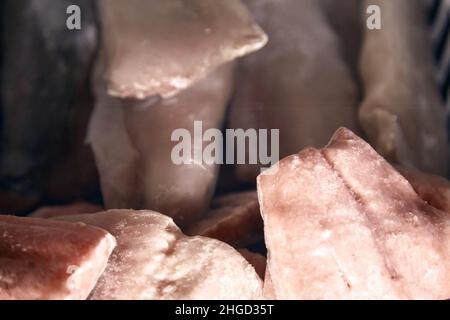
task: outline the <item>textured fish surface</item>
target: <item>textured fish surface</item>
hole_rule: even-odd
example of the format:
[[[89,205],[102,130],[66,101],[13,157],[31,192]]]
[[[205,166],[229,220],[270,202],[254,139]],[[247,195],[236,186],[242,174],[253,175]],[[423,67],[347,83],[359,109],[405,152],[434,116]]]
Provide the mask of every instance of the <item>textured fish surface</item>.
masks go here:
[[[431,206],[420,199],[406,179],[365,142],[347,129],[338,129],[327,147],[321,150],[308,149],[282,160],[278,166],[258,176],[258,194],[265,226],[265,235],[268,252],[268,271],[275,296],[280,299],[448,299],[450,295],[448,280],[450,276],[450,215]]]
[[[261,299],[262,282],[252,266],[235,250],[228,245],[217,240],[201,237],[186,237],[169,217],[150,211],[111,210],[103,213],[61,218],[73,221],[79,221],[106,229],[116,237],[118,245],[112,255],[105,271],[97,284],[90,297],[95,300],[110,299],[136,299],[140,300],[179,299],[197,300],[202,299]]]
[[[93,148],[100,173],[101,184],[106,207],[110,209],[117,208],[150,209],[169,215],[182,227],[198,219],[207,211],[217,182],[218,170],[217,164],[209,164],[196,158],[194,149],[199,148],[195,141],[204,137],[196,137],[194,122],[201,122],[203,131],[222,127],[225,115],[225,110],[232,88],[233,66],[229,64],[221,67],[206,78],[170,99],[122,100],[108,96],[103,85],[97,89],[97,104],[90,125],[88,140]],[[177,143],[172,140],[172,133],[178,129],[185,129],[189,132],[191,140],[188,144],[192,152],[187,157],[187,163],[176,164],[172,158],[172,152]],[[209,143],[201,140],[201,154]]]
[[[205,0],[188,1],[178,0],[156,0],[150,1],[130,0],[126,1],[116,0],[100,0],[99,4],[103,29],[104,44],[107,64],[106,68],[108,91],[112,96],[143,99],[150,96],[158,95],[170,97],[206,76],[219,66],[257,50],[266,44],[268,38],[255,22],[240,0],[215,1]]]

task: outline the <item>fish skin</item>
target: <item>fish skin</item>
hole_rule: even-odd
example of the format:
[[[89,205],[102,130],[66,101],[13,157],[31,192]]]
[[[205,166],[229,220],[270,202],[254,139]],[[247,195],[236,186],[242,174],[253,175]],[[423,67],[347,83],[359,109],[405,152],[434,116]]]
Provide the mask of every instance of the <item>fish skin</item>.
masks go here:
[[[159,0],[143,2],[139,0],[120,1],[114,0],[100,0],[99,4],[104,35],[104,45],[107,64],[106,71],[109,94],[115,97],[144,99],[152,96],[159,95],[165,98],[171,97],[202,79],[218,67],[257,50],[266,45],[267,37],[255,22],[240,0],[233,0],[214,2],[207,0],[186,1],[178,0],[167,1]]]
[[[382,30],[365,30],[360,65],[360,69],[366,94],[359,112],[359,119],[371,145],[384,157],[393,163],[418,169],[425,172],[447,176],[449,156],[445,120],[445,109],[441,100],[436,82],[430,41],[423,14],[424,10],[422,1],[417,0],[375,1],[368,0],[363,3],[366,8],[370,5],[377,5],[381,8],[382,20]]]
[[[88,0],[63,1],[39,0],[6,0],[3,7],[4,22],[2,36],[2,41],[6,43],[3,58],[2,82],[1,139],[2,151],[0,155],[0,207],[11,212],[27,210],[36,205],[45,194],[47,186],[47,177],[52,174],[52,165],[62,158],[69,142],[70,120],[78,97],[84,89],[84,84],[88,78],[90,67],[97,44],[97,31],[95,13],[92,2]],[[72,3],[80,6],[83,14],[81,31],[71,32],[66,27],[66,8]]]
[[[228,123],[230,128],[255,129],[279,129],[280,139],[279,143],[280,159],[306,147],[313,146],[318,147],[324,145],[335,130],[344,125],[356,131],[357,105],[357,89],[349,68],[341,56],[341,50],[338,38],[328,22],[325,12],[318,1],[304,0],[246,0],[244,4],[248,5],[256,20],[269,36],[269,44],[261,50],[241,60],[237,71],[236,92],[231,107]],[[236,175],[242,181],[254,183],[262,165],[236,165]]]
[[[118,244],[110,259],[107,267],[89,299],[96,300],[110,299],[114,300],[131,299],[145,300],[174,299],[191,300],[212,299],[216,300],[229,299],[261,299],[262,282],[251,265],[235,250],[230,246],[217,240],[201,237],[188,237],[183,234],[170,217],[149,211],[117,210],[112,210],[102,213],[60,218],[71,221],[79,221],[106,229],[116,237]]]
[[[10,216],[0,216],[0,300],[47,300],[51,299],[60,300],[82,300],[87,298],[106,266],[108,259],[116,244],[114,237],[105,231],[101,229],[83,224],[32,218],[22,218]]]
[[[268,269],[276,297],[282,299],[446,299],[450,297],[450,288],[448,281],[450,274],[450,220],[448,214],[431,207],[418,197],[409,183],[365,142],[347,129],[338,129],[327,147],[321,150],[308,149],[281,161],[278,168],[274,168],[258,176],[258,194],[265,226],[265,234],[268,251]]]
[[[224,195],[214,199],[210,210],[204,218],[188,226],[185,231],[187,235],[198,235],[212,238],[220,240],[229,244],[236,248],[243,247],[254,244],[264,239],[263,228],[263,223],[260,213],[257,195],[255,191],[235,193]]]

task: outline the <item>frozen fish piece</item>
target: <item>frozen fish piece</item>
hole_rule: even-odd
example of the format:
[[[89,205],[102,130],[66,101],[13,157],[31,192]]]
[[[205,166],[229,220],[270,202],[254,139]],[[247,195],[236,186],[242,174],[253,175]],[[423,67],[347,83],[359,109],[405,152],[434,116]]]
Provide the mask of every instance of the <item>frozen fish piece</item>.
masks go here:
[[[79,96],[83,93],[97,45],[97,30],[95,12],[92,1],[86,0],[5,0],[2,6],[3,19],[2,38],[3,45],[1,81],[2,99],[0,132],[2,152],[0,154],[0,208],[9,212],[17,212],[33,208],[46,194],[48,181],[55,164],[60,162],[72,147],[70,137],[73,132],[70,127],[72,116],[89,109],[89,104],[77,105]],[[83,13],[81,30],[74,32],[68,30],[65,23],[67,18],[66,9],[71,4],[79,5]],[[64,181],[66,190],[71,193],[82,193],[84,185],[77,190],[79,175],[71,176],[71,172],[78,172],[78,167],[71,170],[63,172],[58,181]],[[81,171],[89,165],[85,162]]]
[[[31,214],[31,217],[38,218],[53,218],[62,216],[66,216],[84,214],[89,214],[104,211],[102,207],[91,203],[83,202],[74,203],[69,205],[55,206],[42,207]]]
[[[104,203],[107,208],[141,208],[141,201],[140,186],[138,177],[139,171],[139,155],[130,138],[126,129],[124,118],[123,100],[111,97],[107,94],[105,82],[103,78],[104,66],[104,61],[100,57],[97,62],[93,76],[93,90],[95,94],[95,106],[89,122],[87,137],[87,141],[91,147],[95,156],[95,160],[100,176],[100,182]]]
[[[448,149],[446,132],[444,107],[440,98],[434,74],[430,43],[424,21],[423,1],[417,0],[367,0],[364,6],[377,5],[381,7],[382,23],[382,30],[370,30],[366,28],[360,66],[366,95],[359,114],[361,124],[368,137],[369,141],[382,156],[395,163],[435,174],[446,175],[448,168]]]
[[[255,191],[244,192],[225,195],[213,200],[212,207],[209,213],[199,221],[189,226],[186,230],[187,235],[198,235],[217,239],[225,242],[235,247],[245,247],[264,239],[263,228],[263,223],[260,213],[257,195]]]
[[[324,10],[317,0],[246,0],[247,4],[257,21],[268,34],[270,40],[267,46],[260,51],[243,59],[237,76],[236,93],[230,112],[229,126],[233,128],[252,129],[280,129],[279,154],[281,158],[292,154],[305,147],[324,145],[335,130],[341,126],[346,126],[352,129],[356,129],[357,103],[357,90],[349,69],[342,58],[338,38],[329,25]],[[248,163],[244,165],[237,165],[237,175],[242,180],[254,183],[261,167],[267,167],[260,163],[256,165]],[[247,147],[247,159],[250,153]],[[272,142],[268,146],[269,151]]]
[[[44,299],[86,299],[104,270],[107,264],[108,259],[116,244],[114,237],[105,231],[101,229],[83,224],[32,218],[22,218],[10,216],[0,216],[0,300],[9,299],[27,300]]]
[[[408,180],[420,198],[432,206],[440,210],[450,214],[450,182],[446,179],[442,177],[428,174],[412,169],[401,167],[395,168]]]
[[[100,0],[99,4],[104,35],[104,45],[106,49],[108,91],[112,96],[143,99],[150,96],[159,95],[169,98],[204,77],[221,65],[259,49],[266,44],[267,38],[263,31],[258,27],[240,0],[217,1],[203,0],[190,1],[176,0],[167,1],[163,0],[144,1],[136,0]]]
[[[254,299],[261,298],[262,283],[252,266],[236,251],[228,245],[217,240],[200,237],[186,237],[169,217],[150,211],[112,210],[102,213],[61,218],[73,221],[80,221],[106,229],[116,237],[118,245],[112,255],[105,271],[97,284],[90,297],[94,300],[111,299],[128,299],[147,300],[170,299],[190,299],[194,300],[203,299]]]
[[[253,266],[255,270],[262,280],[264,280],[266,269],[266,258],[260,254],[250,251],[246,249],[239,249],[238,252]]]
[[[205,151],[210,142],[203,140],[203,136],[199,136],[195,127],[195,123],[201,123],[203,133],[210,129],[220,129],[223,125],[227,103],[231,94],[234,65],[229,64],[221,67],[206,78],[171,99],[164,100],[157,104],[137,101],[127,101],[124,111],[126,129],[132,142],[139,154],[140,168],[140,181],[142,196],[142,208],[161,212],[172,217],[178,225],[184,226],[201,217],[207,211],[216,185],[219,169],[217,163],[209,164],[203,159],[199,161],[195,156],[196,150],[199,146],[196,141],[202,139],[200,152]],[[179,129],[185,129],[189,134],[190,141],[185,142],[188,137],[183,137],[183,143],[188,143],[192,151],[187,156],[187,163],[177,164],[173,158],[174,148],[179,143],[173,141],[175,131]],[[184,151],[183,156],[188,152]]]
[[[174,218],[177,224],[184,226],[202,216],[208,208],[217,181],[218,165],[197,161],[193,150],[199,146],[194,141],[204,138],[196,136],[194,122],[201,122],[203,131],[213,128],[221,128],[225,117],[225,110],[232,88],[233,65],[225,65],[203,80],[173,98],[160,101],[156,99],[122,101],[108,96],[101,85],[97,90],[98,102],[90,125],[89,140],[94,150],[101,177],[102,190],[107,208],[118,208],[149,209],[164,213]],[[172,134],[178,129],[186,129],[192,140],[186,143],[193,149],[185,164],[176,164],[172,158],[172,152],[177,143],[172,141]],[[201,147],[208,146],[208,142],[203,141]]]
[[[258,177],[258,191],[265,228],[266,244],[268,248],[268,269],[276,298],[283,299],[446,299],[450,297],[450,286],[448,282],[450,275],[450,219],[449,215],[430,206],[418,197],[409,183],[366,143],[347,129],[339,129],[327,147],[321,150],[308,149],[281,161],[277,171],[276,167]]]

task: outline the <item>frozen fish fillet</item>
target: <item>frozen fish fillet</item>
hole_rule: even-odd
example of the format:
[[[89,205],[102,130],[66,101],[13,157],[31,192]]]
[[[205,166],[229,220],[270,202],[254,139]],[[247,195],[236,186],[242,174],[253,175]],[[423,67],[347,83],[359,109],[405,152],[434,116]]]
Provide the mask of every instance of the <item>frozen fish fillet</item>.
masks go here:
[[[66,216],[84,214],[89,214],[104,211],[102,207],[91,203],[83,202],[74,203],[69,205],[57,206],[52,206],[44,207],[40,208],[31,214],[31,217],[38,218],[53,218],[62,216]]]
[[[198,235],[217,239],[225,242],[235,247],[244,247],[256,243],[264,238],[263,231],[263,222],[261,218],[257,194],[253,191],[249,191],[222,196],[213,200],[212,208],[208,214],[201,220],[189,226],[186,230],[187,235]]]
[[[420,198],[421,198],[429,204],[434,207],[450,214],[450,182],[446,179],[442,177],[428,174],[412,169],[401,167],[395,168],[408,180]]]
[[[367,0],[364,5],[380,5],[382,18],[382,30],[365,30],[360,66],[366,94],[359,116],[363,128],[367,134],[369,141],[381,155],[392,162],[435,174],[446,175],[448,168],[448,150],[444,109],[435,80],[431,47],[423,15],[423,1],[417,0]]]
[[[108,259],[116,244],[113,236],[101,229],[83,224],[32,218],[22,218],[10,216],[0,216],[0,300],[9,299],[25,300],[46,299],[86,299],[106,267]]]
[[[265,230],[266,244],[268,248],[268,269],[276,298],[284,299],[448,299],[450,295],[450,219],[449,215],[430,206],[418,197],[409,183],[365,142],[347,129],[341,129],[336,132],[329,145],[323,150],[308,149],[281,161],[277,172],[276,167],[258,177],[258,190]]]
[[[124,102],[120,99],[111,97],[107,94],[105,81],[103,77],[104,73],[104,61],[100,57],[97,62],[93,76],[93,89],[96,100],[94,109],[89,122],[87,137],[87,141],[93,150],[95,157],[95,161],[99,172],[100,182],[104,203],[107,208],[140,208],[141,204],[140,186],[138,177],[139,159],[139,155],[130,138],[127,132],[124,119],[124,111],[123,106]]]
[[[89,298],[96,300],[101,299],[136,299],[140,300],[175,299],[255,299],[261,297],[262,286],[261,281],[252,266],[236,251],[228,245],[220,241],[201,237],[186,237],[169,217],[150,211],[112,210],[102,213],[62,218],[94,225],[106,229],[116,237],[118,245],[112,255],[106,269]]]
[[[266,44],[267,38],[263,31],[256,25],[246,8],[239,0],[216,1],[206,0],[185,1],[181,0],[156,0],[150,1],[130,0],[126,1],[116,0],[100,0],[99,4],[104,35],[104,45],[106,49],[108,91],[113,96],[142,99],[151,96],[158,95],[169,97],[188,87],[194,82],[203,78],[219,66],[259,49]]]
[[[101,72],[97,76],[97,104],[91,121],[88,139],[94,150],[99,171],[106,208],[149,209],[164,213],[174,218],[177,224],[183,226],[201,217],[208,209],[217,179],[218,171],[217,165],[199,161],[194,157],[195,141],[200,139],[202,148],[209,144],[201,141],[203,137],[196,137],[194,130],[194,122],[201,122],[203,132],[211,128],[221,128],[225,117],[225,110],[232,88],[233,66],[229,64],[221,67],[209,76],[173,98],[161,101],[157,99],[137,100],[122,100],[108,96],[102,83]],[[185,164],[176,164],[171,154],[178,141],[172,141],[172,134],[178,129],[186,129],[192,140],[185,143],[192,149]]]
[[[324,10],[318,0],[245,0],[257,21],[268,34],[270,41],[262,50],[243,59],[237,76],[236,93],[230,112],[229,126],[233,128],[252,129],[280,129],[279,149],[281,158],[292,154],[305,147],[324,145],[335,130],[343,125],[355,130],[357,111],[357,90],[349,69],[342,58],[338,38],[329,25]],[[261,167],[267,167],[261,163],[261,155],[257,164],[237,165],[237,175],[242,180],[254,183]],[[267,150],[271,150],[271,140]],[[250,148],[246,149],[248,156]]]

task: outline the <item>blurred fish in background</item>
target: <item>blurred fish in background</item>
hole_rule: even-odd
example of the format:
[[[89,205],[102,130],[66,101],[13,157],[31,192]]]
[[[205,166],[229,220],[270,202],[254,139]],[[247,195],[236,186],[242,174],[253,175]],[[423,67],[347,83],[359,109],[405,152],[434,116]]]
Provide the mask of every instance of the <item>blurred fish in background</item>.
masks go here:
[[[1,78],[2,86],[0,177],[0,210],[12,213],[20,213],[31,209],[36,206],[44,199],[57,202],[73,198],[78,198],[95,190],[97,183],[97,174],[90,149],[84,144],[85,130],[92,106],[89,82],[89,74],[98,42],[97,37],[98,32],[94,6],[95,2],[87,0],[68,1],[40,0],[7,0],[2,2],[2,44],[3,50]],[[74,32],[66,27],[66,8],[73,3],[80,6],[83,16],[83,28]]]

